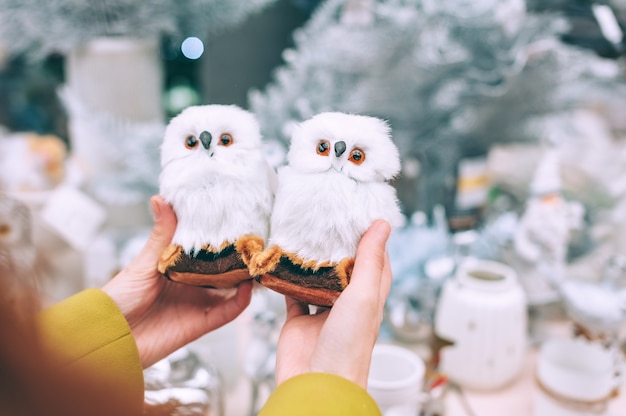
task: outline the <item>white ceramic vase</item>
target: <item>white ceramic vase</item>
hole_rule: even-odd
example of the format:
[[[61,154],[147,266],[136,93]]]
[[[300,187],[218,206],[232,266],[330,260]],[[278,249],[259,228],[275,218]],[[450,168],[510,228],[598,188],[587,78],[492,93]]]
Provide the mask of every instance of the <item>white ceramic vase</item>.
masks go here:
[[[490,390],[497,389],[510,382],[520,374],[527,350],[527,317],[525,296],[513,269],[501,263],[471,258],[467,258],[460,264],[454,277],[446,282],[436,309],[435,322],[435,333],[440,337],[454,343],[441,349],[440,362],[440,370],[465,388],[480,390]]]

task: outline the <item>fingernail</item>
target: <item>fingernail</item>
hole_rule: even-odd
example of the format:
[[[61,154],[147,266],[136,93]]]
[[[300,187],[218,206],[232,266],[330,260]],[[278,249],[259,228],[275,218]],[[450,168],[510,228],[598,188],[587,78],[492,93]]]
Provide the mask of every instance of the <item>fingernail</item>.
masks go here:
[[[372,226],[372,232],[376,235],[378,239],[382,240],[384,244],[385,244],[390,234],[391,228],[388,222],[381,220],[376,220]]]
[[[385,233],[385,234],[390,231],[390,226],[388,222],[384,220],[375,220],[372,227],[376,233]]]
[[[159,221],[159,220],[161,216],[161,208],[155,198],[152,198],[151,201],[151,206],[153,214],[155,221]]]

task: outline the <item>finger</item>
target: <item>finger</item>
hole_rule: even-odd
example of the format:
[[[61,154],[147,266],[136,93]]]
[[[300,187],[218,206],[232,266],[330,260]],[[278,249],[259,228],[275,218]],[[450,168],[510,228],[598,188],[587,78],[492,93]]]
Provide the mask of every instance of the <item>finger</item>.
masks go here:
[[[349,379],[364,387],[366,386],[372,348],[376,341],[382,318],[383,305],[381,301],[386,295],[391,278],[385,248],[391,229],[387,222],[381,220],[374,222],[362,237],[357,250],[351,281],[335,303],[320,334],[317,351],[310,366],[316,371],[331,372]]]
[[[384,263],[382,274],[382,280],[380,288],[379,299],[379,305],[384,305],[388,296],[389,295],[392,283],[392,274],[390,261],[388,253],[389,252],[385,252]]]
[[[376,292],[377,296],[380,290],[381,283],[384,278],[383,273],[385,267],[386,243],[391,231],[389,224],[385,221],[381,220],[376,220],[370,227],[362,237],[357,249],[355,259],[355,263],[350,283],[346,289],[363,293],[371,293]]]
[[[253,287],[253,280],[245,280],[240,283],[237,287],[237,291],[235,296],[237,304],[245,309],[249,304],[251,300],[252,291]]]
[[[357,312],[362,319],[351,323],[351,330],[357,332],[362,331],[369,332],[371,324],[376,324],[382,315],[384,302],[380,303],[387,295],[387,288],[391,283],[391,275],[389,267],[385,268],[386,258],[385,245],[390,233],[390,227],[387,222],[380,220],[373,223],[363,236],[359,244],[355,258],[355,262],[350,283],[336,301],[330,314],[353,314]]]
[[[308,315],[309,313],[308,305],[302,303],[288,296],[285,296],[286,312],[286,320],[289,320],[295,317],[303,315]]]
[[[151,205],[155,220],[155,222],[148,240],[139,254],[129,266],[129,268],[137,270],[152,270],[155,268],[161,253],[171,242],[176,228],[177,221],[176,216],[171,206],[166,203],[162,197],[157,195],[151,198]]]
[[[235,295],[226,299],[222,302],[216,304],[209,307],[205,313],[208,331],[218,328],[232,321],[244,311],[251,301],[252,287],[252,280],[247,280],[238,285]]]

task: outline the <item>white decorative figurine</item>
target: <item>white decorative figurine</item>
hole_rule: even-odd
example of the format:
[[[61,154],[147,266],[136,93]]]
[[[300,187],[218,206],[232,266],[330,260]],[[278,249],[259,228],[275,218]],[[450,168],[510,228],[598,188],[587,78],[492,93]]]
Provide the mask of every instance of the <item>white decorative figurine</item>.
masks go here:
[[[289,164],[278,170],[278,186],[272,215],[270,236],[267,249],[254,256],[250,269],[251,273],[262,285],[306,303],[322,306],[331,306],[350,280],[357,246],[362,235],[375,219],[384,219],[394,226],[403,225],[404,219],[399,207],[395,190],[388,182],[401,170],[398,149],[393,142],[388,124],[382,120],[368,116],[328,112],[319,114],[297,126],[293,133],[287,159]]]
[[[557,300],[559,296],[558,287],[564,278],[568,245],[573,230],[580,228],[584,211],[583,206],[576,202],[568,202],[561,196],[561,182],[557,149],[548,149],[536,169],[530,188],[531,194],[514,236],[514,246],[517,254],[525,265],[519,272],[519,278],[526,292],[530,304],[540,304]]]
[[[250,279],[247,268],[251,253],[262,250],[269,230],[269,220],[273,199],[272,185],[275,173],[265,160],[262,149],[262,140],[258,123],[253,114],[233,105],[205,105],[189,107],[171,120],[166,129],[161,156],[160,194],[172,205],[178,219],[178,225],[171,244],[161,255],[159,270],[172,280],[201,286],[225,288],[235,286],[239,281]]]

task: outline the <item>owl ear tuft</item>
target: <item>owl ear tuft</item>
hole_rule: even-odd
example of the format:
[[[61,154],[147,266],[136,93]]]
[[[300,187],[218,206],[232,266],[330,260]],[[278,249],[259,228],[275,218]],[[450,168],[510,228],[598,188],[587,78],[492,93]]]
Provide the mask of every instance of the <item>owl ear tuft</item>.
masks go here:
[[[388,145],[382,146],[376,149],[378,153],[377,156],[385,163],[380,163],[377,172],[383,180],[391,180],[399,174],[401,169],[401,165],[399,151],[393,139],[391,126],[387,120],[371,117],[376,120],[377,133],[380,137],[384,137],[389,143]]]
[[[393,179],[399,174],[401,169],[401,165],[399,155],[395,146],[389,146],[389,150],[382,152],[384,153],[378,156],[386,162],[378,169],[378,173],[383,180],[388,181]]]

